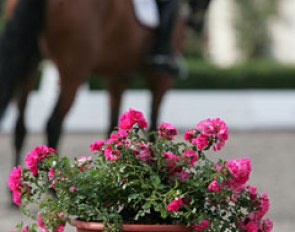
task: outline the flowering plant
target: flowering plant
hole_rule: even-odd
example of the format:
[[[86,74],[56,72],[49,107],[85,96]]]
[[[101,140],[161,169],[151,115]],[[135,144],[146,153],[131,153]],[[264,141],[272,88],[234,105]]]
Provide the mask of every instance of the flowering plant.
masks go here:
[[[258,193],[255,186],[247,185],[251,170],[251,164],[249,158],[244,158],[228,160],[211,161],[204,152],[210,149],[217,151],[223,147],[228,137],[228,129],[225,123],[218,118],[204,120],[198,123],[195,128],[185,131],[183,142],[176,139],[178,132],[174,126],[166,122],[159,124],[157,132],[153,132],[154,143],[148,140],[149,135],[145,130],[147,123],[142,113],[133,109],[128,110],[120,116],[118,130],[114,131],[107,140],[97,140],[89,146],[93,156],[83,157],[76,159],[72,162],[66,157],[59,157],[54,149],[43,146],[38,146],[27,155],[25,161],[27,168],[14,167],[8,179],[8,184],[12,192],[14,202],[22,207],[27,214],[26,206],[32,203],[37,203],[40,210],[35,218],[39,227],[44,231],[63,232],[65,223],[73,217],[86,221],[99,221],[103,222],[107,231],[117,231],[123,221],[130,223],[142,223],[185,224],[193,231],[231,231],[268,232],[272,230],[272,222],[269,218],[263,219],[269,208],[269,200],[266,193]],[[37,225],[23,227],[19,225],[19,231],[37,231]],[[44,196],[50,188],[54,190],[55,196],[48,195]]]

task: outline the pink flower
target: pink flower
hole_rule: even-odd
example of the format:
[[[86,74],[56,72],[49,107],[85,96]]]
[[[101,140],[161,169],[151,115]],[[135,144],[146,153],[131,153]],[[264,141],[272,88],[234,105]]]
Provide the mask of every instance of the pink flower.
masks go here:
[[[107,146],[105,149],[104,154],[106,159],[112,161],[118,160],[120,157],[120,151],[116,149],[114,149],[110,146]]]
[[[188,162],[189,162],[189,163],[192,168],[197,160],[198,162],[198,156],[196,152],[197,151],[191,150],[189,150],[189,149],[185,151],[182,155],[183,158]]]
[[[20,184],[21,184],[22,168],[19,164],[17,167],[13,167],[13,168],[9,175],[8,180],[8,185],[11,191],[13,191],[18,188],[19,188]]]
[[[158,133],[160,137],[169,139],[173,139],[176,134],[177,136],[177,130],[173,125],[169,123],[164,122],[162,123],[158,126]]]
[[[78,166],[82,166],[84,164],[89,161],[92,161],[93,157],[92,159],[92,156],[81,156],[78,160]]]
[[[176,163],[176,161],[180,160],[178,159],[180,158],[171,152],[164,152],[162,153],[167,160],[168,160],[167,163],[166,163],[169,168],[171,168],[175,167]]]
[[[189,129],[185,131],[184,136],[184,140],[187,141],[191,141],[195,136],[197,132],[197,130],[195,129]]]
[[[262,218],[268,211],[270,206],[269,198],[267,193],[262,193],[260,196],[260,198],[258,202],[259,202],[259,211],[256,212],[256,214],[258,218]]]
[[[89,147],[90,151],[101,151],[104,144],[105,144],[105,140],[97,140],[93,142]]]
[[[257,192],[257,188],[254,186],[250,185],[246,187],[248,188],[247,189],[250,195],[255,195],[256,197]]]
[[[204,134],[209,136],[216,135],[222,139],[224,139],[223,140],[228,138],[228,129],[224,121],[223,121],[219,118],[212,119],[208,118],[208,119],[203,120],[197,124],[197,129],[198,129]]]
[[[22,202],[21,197],[21,188],[16,188],[18,189],[13,190],[12,195],[13,202],[17,205],[21,205]]]
[[[125,130],[120,130],[116,132],[114,132],[110,135],[110,139],[118,141],[118,140],[122,140],[127,138],[128,134]]]
[[[54,178],[55,174],[55,170],[53,167],[49,168],[48,175],[49,182],[50,180],[51,182]]]
[[[147,123],[144,117],[142,112],[134,110],[135,109],[130,108],[124,113],[120,116],[119,121],[119,126],[118,124],[119,129],[125,130],[129,130],[132,129],[133,125],[137,124],[139,128],[147,128]]]
[[[175,199],[167,205],[167,210],[170,211],[178,211],[179,209],[183,204],[183,202],[181,198],[177,198]]]
[[[20,165],[18,166],[13,168],[8,178],[8,185],[10,189],[12,192],[12,196],[13,202],[17,205],[21,205],[22,201],[21,199],[22,193],[23,192],[24,194],[30,192],[30,187],[26,184],[21,183],[22,171],[22,169]]]
[[[55,185],[56,180],[54,180],[55,174],[55,170],[52,166],[51,169],[50,167],[47,176],[48,174],[48,180],[51,182],[50,187],[54,189],[55,189],[54,183]]]
[[[197,124],[197,129],[199,129],[201,133],[207,136],[212,138],[215,144],[213,146],[214,151],[219,150],[224,146],[225,142],[228,138],[228,129],[225,123],[225,122],[218,118],[214,118],[216,119],[208,119],[204,120]]]
[[[210,224],[210,221],[206,219],[202,219],[198,224],[192,224],[192,228],[197,231],[201,231],[206,229]]]
[[[135,156],[140,160],[145,162],[150,163],[152,158],[152,151],[149,144],[146,144],[142,142],[139,143],[139,144],[135,146],[134,151]],[[137,148],[139,145],[139,149]]]
[[[44,145],[42,145],[35,147],[33,150],[28,153],[25,159],[25,162],[27,166],[30,170],[33,175],[37,175],[38,173],[38,162],[47,156],[48,153],[52,153],[56,154],[56,151],[52,148],[50,148]]]
[[[37,153],[35,152],[31,152],[26,156],[25,161],[25,162],[27,166],[30,170],[33,175],[37,175],[38,174],[38,170],[37,165],[38,165],[39,157]]]
[[[66,226],[62,223],[60,224],[59,224],[57,228],[56,228],[54,232],[63,232],[65,227]]]
[[[24,226],[26,227],[21,228],[21,232],[29,232],[29,230],[28,226]]]
[[[247,223],[248,224],[243,227],[243,229],[244,229],[248,232],[258,232],[258,229],[257,224],[253,221],[251,221]]]
[[[192,139],[192,144],[196,145],[197,149],[201,151],[205,149],[209,144],[209,137],[208,139],[207,135],[201,134],[199,134],[196,138]]]
[[[166,159],[169,159],[177,161],[179,160],[179,157],[174,154],[171,152],[164,152],[162,153]]]
[[[189,173],[187,171],[183,170],[182,170],[179,175],[182,181],[187,180],[189,177]]]
[[[214,178],[212,182],[209,184],[208,189],[209,191],[213,192],[217,192],[221,191],[223,185],[221,184],[220,186],[216,178]]]
[[[226,162],[226,166],[231,174],[232,176],[232,178],[227,182],[228,186],[232,188],[232,189],[239,188],[246,183],[249,179],[251,171],[251,161],[247,158],[243,158],[239,159],[236,159],[230,160]]]
[[[72,186],[69,188],[70,192],[72,192],[76,191],[76,186]]]
[[[257,188],[255,186],[249,185],[248,187],[247,185],[247,190],[250,196],[251,200],[252,200],[256,199],[257,193]]]
[[[262,226],[261,230],[264,232],[271,232],[273,228],[273,223],[271,219],[267,218],[262,221]]]
[[[49,232],[49,231],[45,226],[45,224],[42,219],[42,215],[40,214],[38,215],[36,221],[37,219],[37,223],[39,227],[40,228],[41,228],[43,232]]]

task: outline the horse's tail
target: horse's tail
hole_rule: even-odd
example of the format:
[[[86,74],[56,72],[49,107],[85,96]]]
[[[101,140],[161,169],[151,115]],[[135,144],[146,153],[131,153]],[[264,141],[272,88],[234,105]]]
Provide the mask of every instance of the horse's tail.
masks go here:
[[[28,77],[33,67],[37,65],[41,58],[38,42],[38,38],[44,27],[46,0],[18,0],[11,18],[7,20],[7,21],[0,39],[0,121],[6,109],[8,104],[16,92],[22,85]]]

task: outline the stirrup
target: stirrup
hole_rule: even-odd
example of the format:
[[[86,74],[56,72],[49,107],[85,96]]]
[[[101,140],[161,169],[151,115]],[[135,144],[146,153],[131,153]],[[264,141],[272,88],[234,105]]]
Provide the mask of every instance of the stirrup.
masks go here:
[[[160,72],[165,72],[173,76],[174,77],[178,76],[178,66],[175,61],[174,58],[168,55],[156,54],[158,55],[152,55],[148,58],[147,63],[149,67],[155,71]]]

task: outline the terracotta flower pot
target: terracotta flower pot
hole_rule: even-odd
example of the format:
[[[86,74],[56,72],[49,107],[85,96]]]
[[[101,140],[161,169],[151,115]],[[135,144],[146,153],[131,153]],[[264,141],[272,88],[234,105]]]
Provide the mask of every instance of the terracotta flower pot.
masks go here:
[[[124,224],[123,227],[123,232],[190,232],[191,230],[185,226],[183,225],[158,225],[138,224]],[[79,232],[102,232],[103,230],[103,223],[95,222],[87,222],[76,220],[72,220],[71,223],[72,226],[76,227],[76,231]]]

